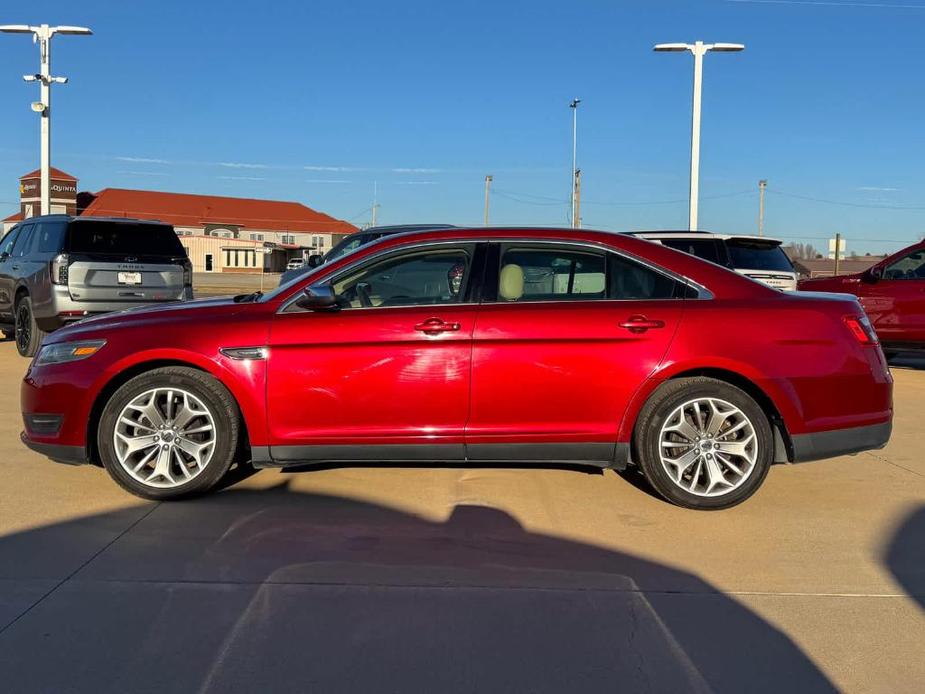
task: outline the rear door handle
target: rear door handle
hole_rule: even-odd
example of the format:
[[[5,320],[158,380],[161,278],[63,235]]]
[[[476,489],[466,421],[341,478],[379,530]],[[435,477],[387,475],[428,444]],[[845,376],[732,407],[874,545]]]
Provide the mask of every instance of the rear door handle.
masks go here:
[[[650,329],[664,328],[665,324],[663,320],[651,320],[641,315],[635,315],[623,322],[619,323],[619,327],[626,329],[633,333],[643,333]]]
[[[445,332],[459,331],[461,327],[460,323],[456,322],[452,323],[448,323],[439,318],[430,318],[414,326],[415,330],[433,335]]]

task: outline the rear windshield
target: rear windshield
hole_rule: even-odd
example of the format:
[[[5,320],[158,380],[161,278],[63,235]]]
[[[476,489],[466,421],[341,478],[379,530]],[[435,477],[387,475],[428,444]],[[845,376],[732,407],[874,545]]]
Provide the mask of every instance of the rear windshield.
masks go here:
[[[733,240],[727,240],[727,246],[732,266],[737,269],[748,270],[758,270],[788,272],[794,272],[793,265],[779,244],[770,244],[757,241]]]
[[[68,251],[74,253],[99,253],[132,256],[156,255],[169,256],[186,256],[185,251],[171,226],[159,224],[146,224],[99,221],[77,221],[69,224],[67,246]]]

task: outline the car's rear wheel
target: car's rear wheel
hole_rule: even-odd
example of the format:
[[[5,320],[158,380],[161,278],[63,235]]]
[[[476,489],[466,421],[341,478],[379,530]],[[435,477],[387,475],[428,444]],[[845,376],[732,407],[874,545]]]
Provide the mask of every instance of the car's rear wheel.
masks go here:
[[[711,378],[696,377],[673,380],[659,388],[648,401],[640,414],[635,435],[635,446],[641,470],[654,489],[667,500],[688,508],[711,510],[728,508],[744,501],[756,491],[766,476],[773,459],[773,437],[768,417],[751,396],[731,384]]]
[[[46,333],[40,329],[36,323],[32,307],[31,299],[27,294],[20,297],[16,303],[14,311],[15,316],[14,333],[17,349],[21,356],[32,357],[39,348]]]
[[[207,491],[221,479],[234,461],[240,429],[240,415],[234,399],[224,386],[208,374],[187,367],[166,367],[143,373],[122,385],[104,406],[97,435],[98,448],[103,465],[116,482],[131,493],[147,499],[162,500],[183,497]]]

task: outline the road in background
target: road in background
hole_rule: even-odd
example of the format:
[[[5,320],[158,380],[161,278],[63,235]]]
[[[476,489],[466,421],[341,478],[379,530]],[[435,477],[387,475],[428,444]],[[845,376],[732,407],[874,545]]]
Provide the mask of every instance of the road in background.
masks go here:
[[[636,475],[598,474],[560,468],[526,469],[442,467],[330,468],[294,473],[264,470],[203,499],[161,504],[143,502],[124,493],[100,469],[52,464],[19,444],[18,386],[26,365],[9,342],[0,344],[0,660],[5,691],[617,691],[821,691],[914,692],[925,682],[925,559],[925,476],[921,416],[925,393],[925,370],[895,368],[895,436],[885,450],[803,465],[773,467],[762,489],[742,506],[721,513],[678,509],[656,498]]]
[[[265,273],[261,281],[261,275],[245,273],[220,273],[193,273],[193,280],[194,298],[203,298],[212,296],[231,295],[253,292],[262,289],[268,291],[278,287],[280,273]]]

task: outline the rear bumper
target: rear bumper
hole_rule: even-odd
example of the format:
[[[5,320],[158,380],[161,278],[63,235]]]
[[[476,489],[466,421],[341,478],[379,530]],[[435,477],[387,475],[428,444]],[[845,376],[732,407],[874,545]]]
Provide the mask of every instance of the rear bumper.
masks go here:
[[[888,421],[880,424],[795,435],[792,436],[793,450],[793,463],[799,463],[852,454],[868,450],[883,448],[891,438],[892,422]]]
[[[128,292],[121,298],[115,289],[110,300],[89,300],[72,298],[67,287],[55,285],[52,300],[44,305],[34,307],[36,324],[45,332],[50,332],[81,319],[87,317],[139,307],[179,301],[187,301],[193,298],[192,289],[186,286],[181,291],[158,289],[147,289],[143,292],[139,291],[143,296],[128,297]],[[87,315],[61,315],[61,314],[85,312]]]
[[[24,430],[20,437],[22,442],[30,449],[44,455],[55,462],[71,465],[81,465],[89,463],[86,453],[85,447],[81,446],[44,443],[32,441]]]

